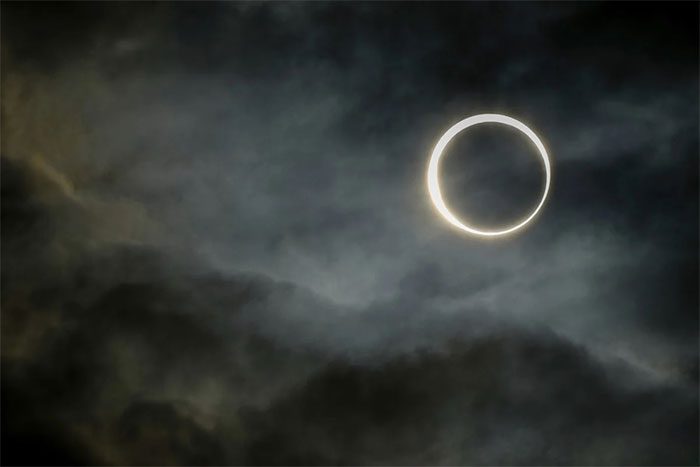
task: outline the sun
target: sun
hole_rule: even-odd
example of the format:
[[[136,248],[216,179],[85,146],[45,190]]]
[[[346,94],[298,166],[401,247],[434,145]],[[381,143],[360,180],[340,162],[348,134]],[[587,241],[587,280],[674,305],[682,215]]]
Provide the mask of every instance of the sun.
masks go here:
[[[522,228],[534,219],[543,206],[548,196],[551,179],[551,168],[548,154],[541,140],[531,129],[521,122],[511,117],[498,114],[479,114],[464,119],[454,125],[445,132],[439,140],[432,153],[427,170],[427,186],[432,202],[440,214],[452,225],[463,231],[476,236],[491,237],[503,236],[514,232]],[[545,175],[545,186],[538,204],[535,209],[513,224],[494,230],[482,229],[458,219],[448,208],[442,196],[439,183],[439,164],[445,149],[452,139],[462,131],[470,127],[485,123],[494,123],[506,125],[515,128],[527,136],[538,150],[543,162]]]

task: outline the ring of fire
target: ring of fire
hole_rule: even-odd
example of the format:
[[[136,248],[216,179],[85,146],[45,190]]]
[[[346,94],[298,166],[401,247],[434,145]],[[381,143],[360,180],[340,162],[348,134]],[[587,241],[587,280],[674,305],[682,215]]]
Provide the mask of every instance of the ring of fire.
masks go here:
[[[528,224],[537,214],[541,209],[548,195],[551,177],[551,172],[548,154],[541,140],[531,129],[521,122],[508,116],[497,114],[479,114],[464,119],[454,125],[444,133],[433,150],[430,160],[427,173],[427,184],[429,193],[433,203],[437,210],[449,223],[463,231],[474,235],[491,237],[502,236],[516,231]],[[462,221],[452,214],[443,199],[439,183],[439,166],[440,160],[446,147],[455,136],[465,129],[483,123],[498,123],[515,128],[527,136],[536,147],[542,159],[545,170],[545,184],[540,201],[534,210],[523,219],[509,226],[495,230],[488,230],[477,228]]]

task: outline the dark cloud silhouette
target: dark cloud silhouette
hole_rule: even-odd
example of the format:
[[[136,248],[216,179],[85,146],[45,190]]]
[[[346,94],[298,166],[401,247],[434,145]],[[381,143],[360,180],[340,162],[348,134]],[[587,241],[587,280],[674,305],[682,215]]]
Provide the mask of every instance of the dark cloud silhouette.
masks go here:
[[[249,452],[249,462],[256,464],[283,464],[291,462],[302,464],[384,464],[531,465],[638,464],[664,462],[682,464],[691,463],[697,454],[692,441],[696,435],[694,419],[687,411],[692,399],[688,393],[679,397],[671,388],[628,390],[621,388],[584,352],[550,335],[531,335],[517,333],[477,340],[467,346],[456,342],[448,353],[415,355],[370,368],[339,363],[312,378],[303,388],[282,401],[253,421],[255,436]]]

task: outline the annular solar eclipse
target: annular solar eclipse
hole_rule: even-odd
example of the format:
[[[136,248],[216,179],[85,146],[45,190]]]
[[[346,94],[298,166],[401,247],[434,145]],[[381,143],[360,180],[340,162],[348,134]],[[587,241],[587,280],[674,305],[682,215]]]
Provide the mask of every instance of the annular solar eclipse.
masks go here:
[[[489,237],[503,236],[514,232],[522,228],[532,221],[544,205],[549,192],[551,176],[550,161],[546,150],[540,138],[528,127],[523,123],[511,117],[498,114],[480,114],[463,119],[447,130],[438,141],[431,155],[427,173],[427,186],[432,201],[437,210],[450,224],[467,233],[478,236]],[[542,159],[544,168],[545,182],[541,197],[536,207],[524,217],[510,225],[496,229],[484,229],[459,219],[451,212],[443,198],[440,187],[439,175],[440,161],[448,145],[456,135],[470,127],[485,123],[493,123],[506,125],[515,128],[527,136],[536,147]]]

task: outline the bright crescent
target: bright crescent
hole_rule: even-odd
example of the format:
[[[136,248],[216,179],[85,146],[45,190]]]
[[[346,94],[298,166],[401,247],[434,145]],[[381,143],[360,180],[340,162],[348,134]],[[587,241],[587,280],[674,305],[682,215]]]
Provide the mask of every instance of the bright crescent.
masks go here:
[[[531,129],[521,122],[508,116],[497,114],[479,114],[467,118],[455,124],[440,138],[431,155],[427,173],[427,183],[430,196],[436,208],[449,223],[458,228],[473,235],[492,237],[501,236],[514,232],[528,224],[537,214],[541,209],[547,197],[550,188],[551,172],[548,154],[541,140]],[[515,128],[526,135],[534,144],[540,153],[545,169],[545,186],[540,200],[536,208],[522,220],[514,224],[499,230],[484,230],[471,226],[460,220],[448,209],[442,196],[439,184],[439,164],[445,148],[456,135],[467,128],[482,123],[499,123]]]

